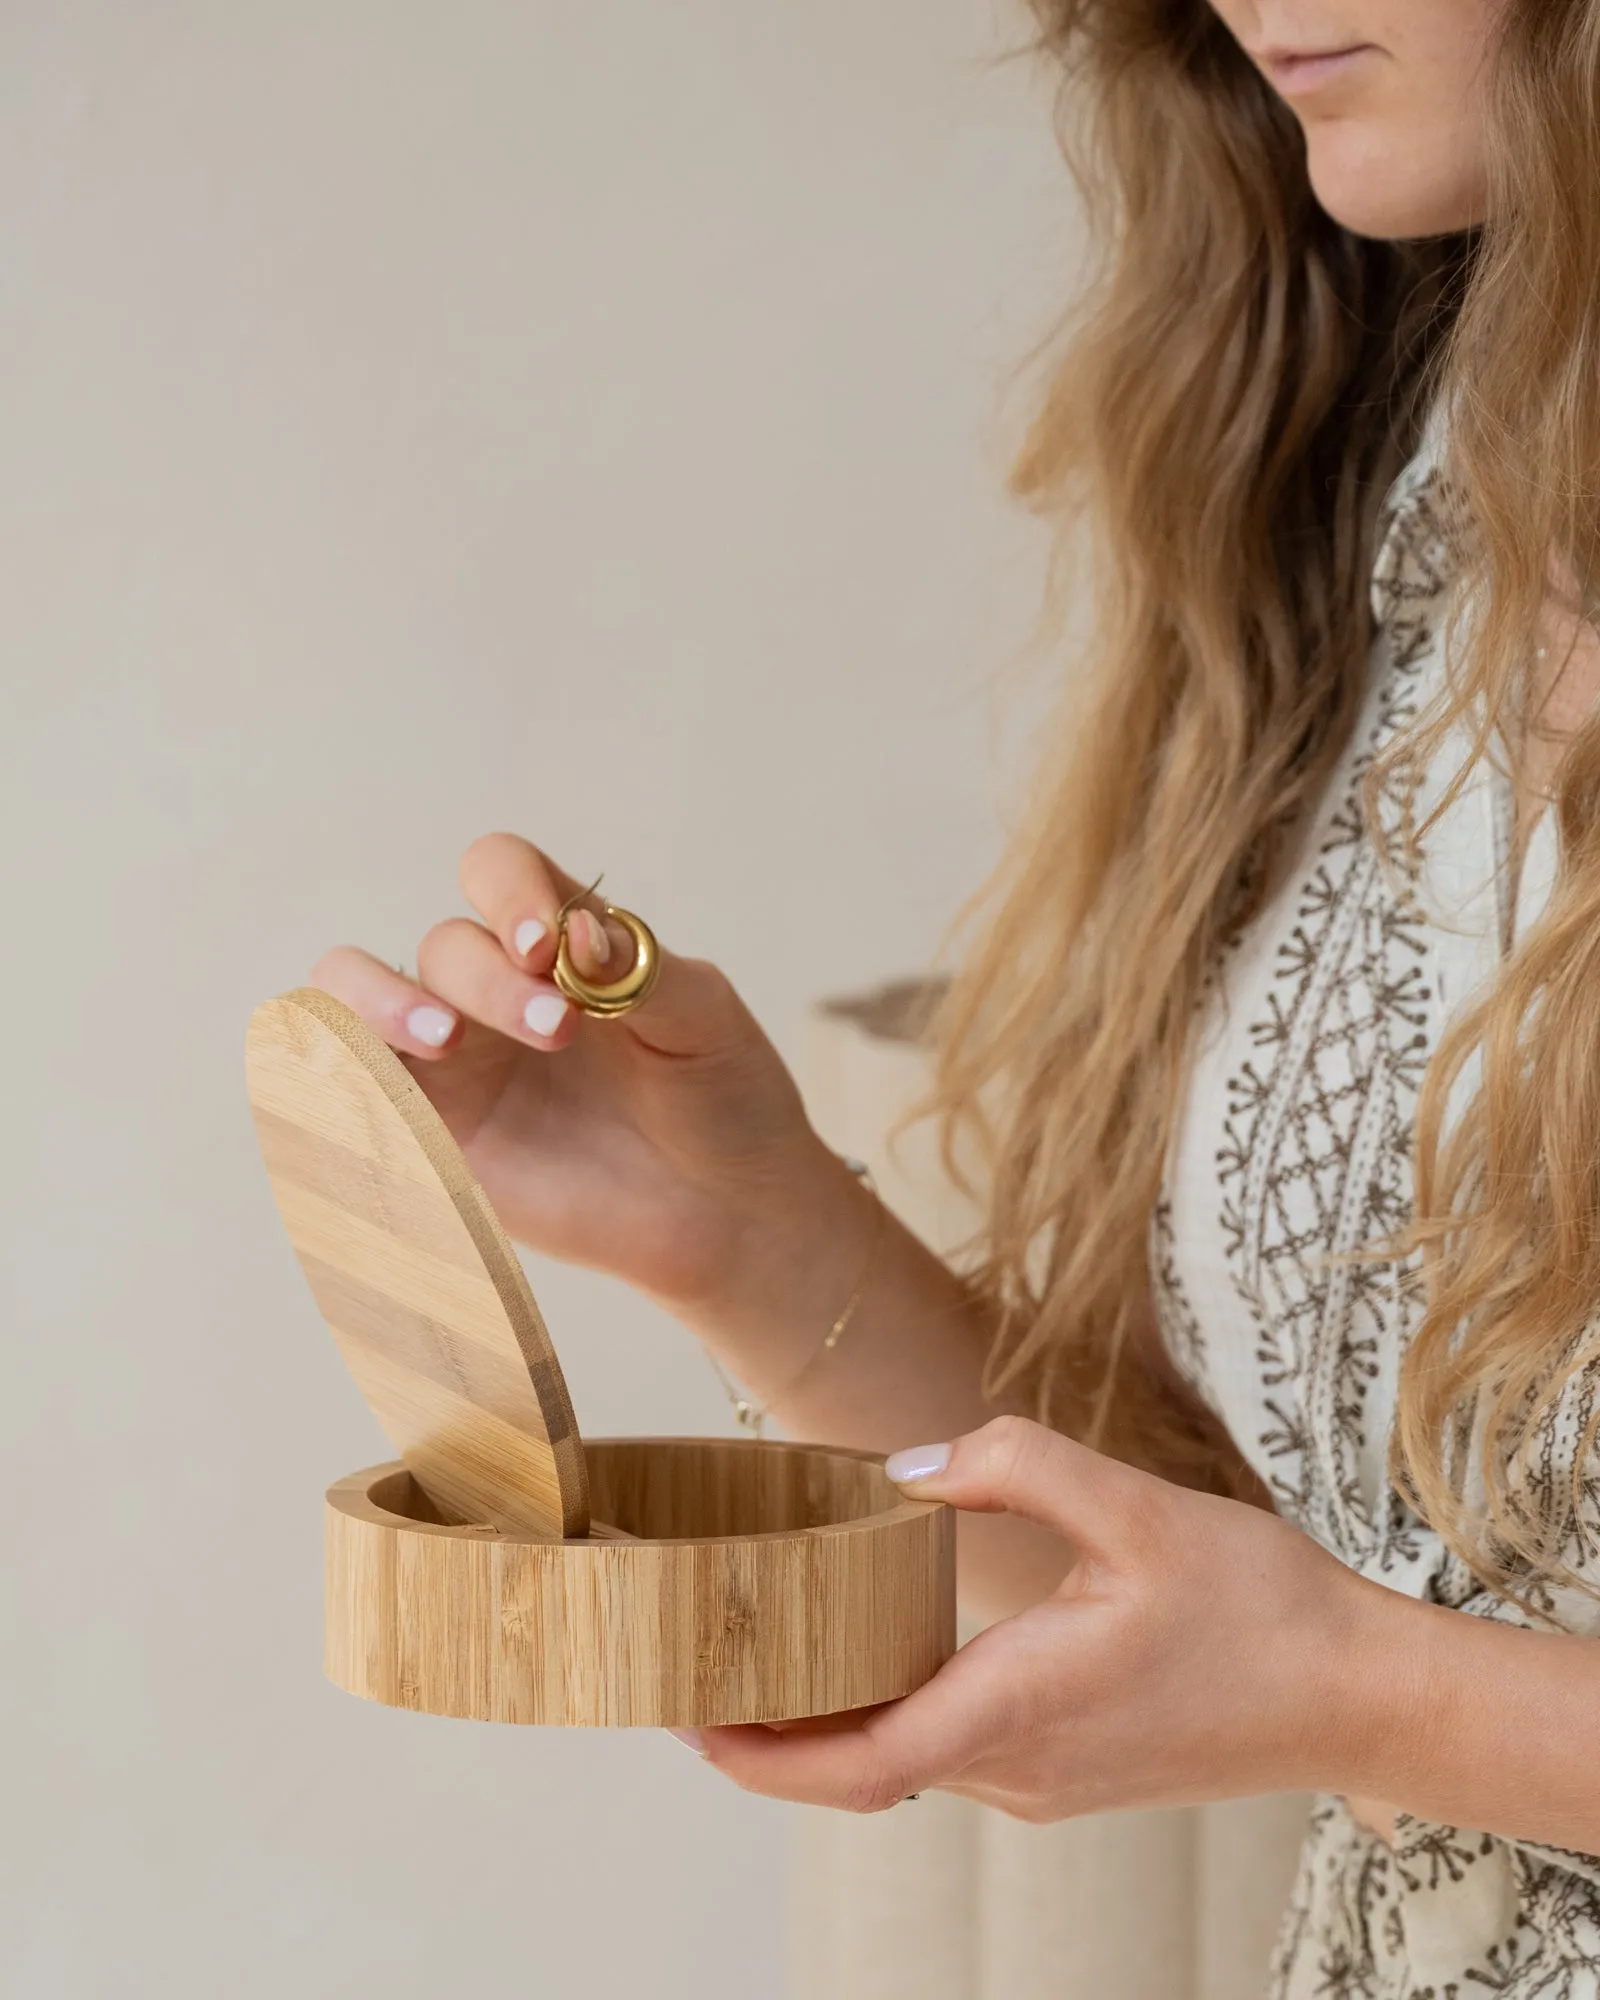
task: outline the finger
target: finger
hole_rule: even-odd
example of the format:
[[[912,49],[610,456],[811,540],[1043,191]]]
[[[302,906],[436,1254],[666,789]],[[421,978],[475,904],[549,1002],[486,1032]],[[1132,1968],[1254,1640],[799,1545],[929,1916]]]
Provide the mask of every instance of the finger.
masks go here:
[[[874,1709],[814,1719],[806,1726],[776,1730],[762,1725],[704,1730],[695,1746],[712,1764],[746,1790],[858,1814],[883,1810],[915,1792],[942,1787],[970,1774],[1004,1725],[1010,1640],[998,1626],[972,1640],[914,1694]]]
[[[460,881],[467,900],[500,942],[513,963],[534,974],[547,974],[556,957],[560,909],[586,888],[523,837],[497,831],[474,841],[461,858]],[[605,914],[605,900],[596,893],[582,894],[569,919],[569,949],[582,976],[619,978],[632,966],[634,950],[629,932]]]
[[[889,1477],[918,1498],[936,1499],[966,1511],[1005,1512],[1030,1521],[1066,1538],[1082,1551],[1104,1553],[1121,1541],[1129,1519],[1164,1507],[1165,1483],[1110,1459],[1042,1425],[1017,1416],[1002,1416],[947,1445],[924,1446],[893,1454],[885,1464]]]
[[[508,960],[495,934],[467,918],[455,918],[435,926],[423,939],[418,951],[419,974],[450,1007],[514,1039],[545,1051],[567,1047],[577,1029],[576,1012],[550,979],[530,975]]]
[[[583,886],[527,841],[505,832],[483,836],[468,848],[461,864],[462,889],[515,968],[538,979],[547,976],[556,958],[558,914],[563,904]],[[624,1017],[627,1030],[640,1042],[664,1055],[711,1054],[756,1032],[727,979],[714,966],[661,949],[658,981],[648,1001]],[[634,962],[633,938],[613,919],[597,921],[606,906],[599,896],[584,897],[569,924],[570,948],[579,976],[611,982],[623,978]]]
[[[691,1741],[708,1762],[747,1791],[760,1795],[850,1812],[867,1813],[885,1810],[921,1787],[886,1761],[866,1724],[852,1720],[843,1728],[816,1731],[774,1730],[762,1725],[717,1728],[696,1732],[674,1732]]]
[[[310,983],[348,1005],[394,1048],[422,1060],[436,1060],[452,1051],[461,1041],[463,1023],[460,1014],[433,990],[413,980],[358,947],[339,946],[324,955],[310,973]]]

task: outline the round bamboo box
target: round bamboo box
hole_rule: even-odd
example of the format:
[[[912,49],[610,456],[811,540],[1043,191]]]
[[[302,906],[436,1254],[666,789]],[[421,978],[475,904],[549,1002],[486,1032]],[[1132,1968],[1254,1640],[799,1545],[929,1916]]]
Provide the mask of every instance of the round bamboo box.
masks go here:
[[[820,1446],[730,1438],[581,1439],[550,1337],[503,1229],[436,1111],[403,1064],[348,1008],[310,988],[265,1003],[253,1016],[247,1053],[252,1111],[279,1209],[325,1321],[401,1459],[339,1480],[326,1494],[325,1670],[340,1688],[391,1705],[470,1719],[572,1725],[668,1727],[796,1719],[897,1699],[924,1683],[955,1648],[954,1517],[946,1507],[904,1498],[873,1455]]]

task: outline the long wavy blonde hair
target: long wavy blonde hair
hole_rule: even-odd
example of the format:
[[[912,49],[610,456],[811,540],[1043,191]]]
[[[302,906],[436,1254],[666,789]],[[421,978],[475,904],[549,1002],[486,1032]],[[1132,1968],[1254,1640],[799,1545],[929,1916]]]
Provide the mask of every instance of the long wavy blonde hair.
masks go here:
[[[972,1276],[998,1308],[991,1383],[1024,1388],[1046,1419],[1186,1482],[1242,1491],[1239,1463],[1153,1352],[1147,1242],[1202,988],[1226,940],[1258,907],[1292,827],[1325,786],[1363,698],[1371,642],[1369,584],[1376,517],[1434,395],[1449,412],[1448,469],[1476,606],[1470,643],[1453,646],[1448,698],[1390,753],[1392,771],[1430,752],[1463,716],[1526,741],[1529,660],[1556,576],[1586,611],[1600,548],[1600,13],[1598,0],[1510,0],[1488,90],[1489,219],[1469,236],[1403,245],[1355,238],[1314,203],[1298,126],[1203,0],[1034,0],[1044,46],[1063,66],[1062,134],[1100,251],[1098,273],[1055,364],[1013,476],[1017,492],[1062,522],[1061,548],[1082,553],[1098,609],[1093,645],[1072,675],[1059,744],[1041,767],[1027,815],[979,906],[982,926],[936,1021],[938,1110],[951,1164],[982,1175],[986,1214]],[[1396,1468],[1423,1515],[1492,1584],[1559,1570],[1561,1535],[1527,1503],[1526,1461],[1541,1420],[1598,1346],[1591,1322],[1600,1304],[1600,724],[1588,724],[1565,750],[1553,788],[1562,862],[1552,903],[1478,1005],[1450,1028],[1428,1066],[1415,1132],[1414,1250],[1426,1292],[1401,1379]],[[1453,1083],[1476,1057],[1482,1080],[1463,1117],[1442,1118]]]

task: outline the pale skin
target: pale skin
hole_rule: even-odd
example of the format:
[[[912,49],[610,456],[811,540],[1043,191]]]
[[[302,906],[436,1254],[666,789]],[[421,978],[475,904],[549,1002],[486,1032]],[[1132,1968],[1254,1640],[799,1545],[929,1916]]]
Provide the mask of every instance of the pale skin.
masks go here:
[[[565,1009],[550,976],[557,908],[579,886],[528,841],[493,833],[467,850],[460,879],[477,919],[448,919],[421,940],[414,980],[354,946],[329,952],[312,977],[353,1006],[407,1059],[461,1143],[511,1233],[543,1253],[608,1270],[664,1304],[796,1435],[895,1453],[909,1489],[960,1508],[962,1594],[993,1622],[918,1693],[884,1708],[786,1729],[707,1730],[693,1746],[747,1790],[862,1812],[938,1787],[1038,1822],[1095,1811],[1302,1788],[1345,1794],[1380,1833],[1397,1807],[1427,1819],[1587,1851],[1600,1851],[1600,1655],[1589,1640],[1510,1629],[1403,1598],[1359,1577],[1267,1510],[1192,1492],[1117,1464],[985,1400],[980,1384],[989,1326],[945,1264],[894,1221],[884,1230],[849,1338],[815,1367],[818,1340],[866,1268],[875,1226],[870,1197],[816,1136],[776,1052],[717,968],[670,953],[650,1002],[620,1022],[588,1021]],[[1223,0],[1216,10],[1303,124],[1315,194],[1334,217],[1364,235],[1419,236],[1467,227],[1483,212],[1478,92],[1497,7],[1485,0]],[[1566,739],[1600,697],[1600,641],[1553,599],[1534,691],[1541,715],[1526,767],[1525,814],[1537,811]],[[579,970],[613,978],[631,947],[593,899],[572,923]],[[919,1439],[954,1439],[943,1464]]]

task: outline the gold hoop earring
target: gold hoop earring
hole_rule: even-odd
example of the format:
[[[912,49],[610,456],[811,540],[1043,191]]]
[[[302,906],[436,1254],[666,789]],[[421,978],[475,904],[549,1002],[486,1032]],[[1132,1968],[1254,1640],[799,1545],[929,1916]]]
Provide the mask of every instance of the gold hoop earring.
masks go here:
[[[557,914],[558,948],[552,976],[561,994],[583,1011],[596,1018],[617,1018],[634,1010],[648,1000],[660,975],[660,954],[657,940],[648,925],[636,914],[606,902],[605,913],[619,923],[631,936],[635,952],[634,965],[621,979],[605,984],[588,982],[575,970],[570,953],[568,918],[571,912],[599,883],[595,884],[572,897]]]

